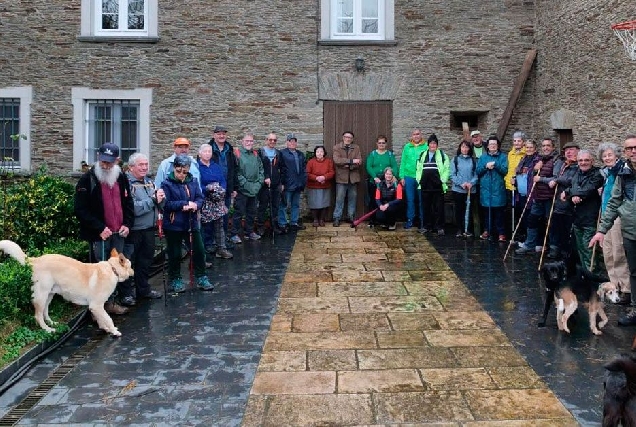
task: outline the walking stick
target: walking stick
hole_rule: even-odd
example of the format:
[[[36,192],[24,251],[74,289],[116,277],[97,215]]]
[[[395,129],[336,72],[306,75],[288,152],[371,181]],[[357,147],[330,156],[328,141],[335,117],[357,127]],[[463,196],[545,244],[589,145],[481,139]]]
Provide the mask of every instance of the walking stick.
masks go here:
[[[597,248],[597,244],[596,241],[592,249],[592,253],[590,263],[590,267],[588,271],[593,272],[596,248]],[[596,229],[598,230],[598,227],[601,217],[602,203],[597,217]]]
[[[194,291],[194,272],[193,267],[194,269],[193,262],[193,241],[192,218],[192,211],[190,211],[189,216],[189,231],[188,229],[189,237],[189,265],[190,283],[191,291]]]
[[[545,234],[541,253],[540,260],[538,268],[538,271],[541,271],[543,260],[545,253],[545,249],[549,233],[550,228],[551,220],[553,213],[558,186],[555,183],[555,189],[554,194],[552,200],[552,204],[546,226]]]
[[[270,201],[269,199],[270,207],[270,215],[271,237],[271,242],[273,246],[275,243],[275,232],[274,234],[275,224],[274,212],[273,203],[273,194],[271,186],[271,182],[270,180],[270,184],[268,187],[269,191],[269,195]]]
[[[157,216],[157,233],[159,238],[160,244],[160,248],[162,256],[162,279],[164,294],[164,306],[167,306],[167,294],[168,296],[167,287],[166,269],[167,255],[167,251],[164,244],[163,218],[163,215],[160,211]]]
[[[514,186],[511,192],[511,197],[512,195],[511,202],[511,230],[514,230],[515,224],[515,205],[516,207],[515,198],[515,193]],[[513,240],[512,237],[511,240]]]
[[[533,182],[533,184],[530,191],[527,196],[527,200],[525,204],[520,217],[514,230],[507,249],[505,254],[503,258],[504,263],[513,243],[515,237],[525,213],[530,201],[531,201],[531,196],[535,187],[536,182]]]

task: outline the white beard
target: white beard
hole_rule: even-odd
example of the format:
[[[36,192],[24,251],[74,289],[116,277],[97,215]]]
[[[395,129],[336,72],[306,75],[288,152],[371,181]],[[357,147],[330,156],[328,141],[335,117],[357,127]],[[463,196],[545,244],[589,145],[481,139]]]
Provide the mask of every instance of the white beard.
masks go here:
[[[95,170],[95,174],[99,182],[107,185],[112,188],[117,181],[118,177],[121,172],[121,168],[117,165],[113,165],[113,167],[108,170],[104,170],[98,165],[96,165]]]

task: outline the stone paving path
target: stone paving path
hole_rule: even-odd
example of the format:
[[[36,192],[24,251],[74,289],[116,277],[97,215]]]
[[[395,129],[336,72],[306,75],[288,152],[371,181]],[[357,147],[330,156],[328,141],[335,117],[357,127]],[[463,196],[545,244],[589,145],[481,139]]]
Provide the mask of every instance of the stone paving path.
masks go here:
[[[267,337],[242,423],[244,427],[261,426],[429,425],[491,426],[496,425],[570,426],[578,423],[529,366],[485,311],[426,239],[413,231],[379,232],[360,227],[357,231],[345,226],[309,229],[299,233],[283,283],[277,309]]]

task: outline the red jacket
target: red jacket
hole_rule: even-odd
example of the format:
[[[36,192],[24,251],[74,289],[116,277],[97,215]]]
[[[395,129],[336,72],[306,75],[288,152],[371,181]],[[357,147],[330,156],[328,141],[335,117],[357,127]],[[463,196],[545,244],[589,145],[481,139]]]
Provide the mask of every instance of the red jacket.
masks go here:
[[[306,187],[312,189],[327,189],[332,187],[335,174],[334,164],[332,159],[324,158],[323,161],[318,161],[315,157],[309,160],[306,166],[307,178],[307,183]],[[316,181],[316,176],[325,176],[326,179],[324,183],[320,183]]]

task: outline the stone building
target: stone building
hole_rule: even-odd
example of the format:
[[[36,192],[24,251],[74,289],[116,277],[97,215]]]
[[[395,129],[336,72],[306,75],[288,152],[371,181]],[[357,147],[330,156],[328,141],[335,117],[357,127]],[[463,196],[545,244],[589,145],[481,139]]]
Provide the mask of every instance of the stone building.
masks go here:
[[[28,171],[46,162],[50,170],[65,173],[78,171],[82,161],[93,163],[97,146],[106,141],[122,145],[124,158],[137,149],[150,155],[154,166],[171,152],[171,143],[178,135],[190,138],[195,146],[209,140],[214,126],[221,123],[230,129],[230,140],[237,141],[245,130],[253,131],[261,142],[269,131],[299,134],[299,148],[309,150],[323,142],[330,152],[343,130],[353,130],[365,154],[373,148],[377,133],[387,134],[398,157],[413,127],[438,135],[443,149],[454,153],[464,121],[486,133],[497,132],[528,51],[536,48],[538,55],[513,111],[503,140],[506,148],[513,130],[523,129],[533,136],[548,134],[592,144],[604,139],[619,140],[632,126],[636,83],[635,64],[627,59],[608,24],[634,18],[628,5],[618,1],[564,0],[557,2],[522,0],[435,1],[401,0],[218,0],[214,2],[185,2],[170,0],[74,0],[65,2],[18,0],[0,5],[0,145],[3,159],[14,158],[12,165]],[[10,137],[22,133],[26,139]]]

